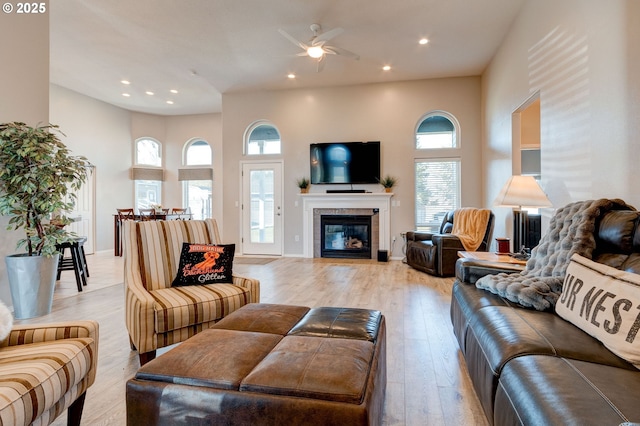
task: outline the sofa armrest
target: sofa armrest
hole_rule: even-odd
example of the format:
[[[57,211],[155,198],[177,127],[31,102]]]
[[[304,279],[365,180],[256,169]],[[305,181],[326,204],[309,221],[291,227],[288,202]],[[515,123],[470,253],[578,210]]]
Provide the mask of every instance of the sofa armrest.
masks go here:
[[[417,231],[410,231],[406,233],[406,237],[407,241],[431,241],[434,234],[433,233]]]
[[[251,293],[251,298],[250,303],[260,303],[260,284],[259,280],[244,277],[233,274],[232,279],[232,284],[245,288],[249,289]]]
[[[99,335],[99,325],[97,321],[91,320],[79,320],[42,324],[34,324],[14,325],[9,335],[4,341],[0,342],[0,347],[6,347],[17,346],[27,344],[53,342],[66,339],[83,338],[92,339],[88,342],[91,354],[91,365],[87,373],[88,381],[87,387],[94,383],[97,371]]]
[[[0,347],[14,346],[33,343],[50,342],[71,338],[92,338],[96,343],[98,340],[98,322],[91,320],[85,320],[83,321],[74,321],[40,324],[34,324],[14,325],[8,337],[0,343]]]
[[[512,263],[496,262],[481,260],[466,258],[457,259],[456,266],[456,279],[467,284],[475,284],[478,279],[487,275],[502,273],[519,273],[523,271],[525,267],[523,265]]]
[[[459,251],[463,251],[465,250],[463,245],[459,238],[455,235],[449,234],[434,234],[432,238],[433,244],[438,246],[439,249],[454,250]]]

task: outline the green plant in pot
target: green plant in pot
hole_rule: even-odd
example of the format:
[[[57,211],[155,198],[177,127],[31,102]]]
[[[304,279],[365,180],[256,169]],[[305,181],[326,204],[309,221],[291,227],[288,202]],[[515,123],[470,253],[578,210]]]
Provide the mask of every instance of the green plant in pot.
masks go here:
[[[308,193],[310,186],[310,182],[308,178],[307,177],[304,177],[297,179],[296,183],[299,188],[301,193]]]
[[[58,126],[52,125],[32,127],[20,122],[0,124],[0,214],[9,217],[7,230],[22,230],[25,236],[17,242],[17,249],[24,249],[25,253],[6,256],[7,269],[16,318],[29,318],[46,314],[50,312],[57,269],[58,253],[55,245],[72,240],[73,236],[63,228],[72,221],[65,215],[73,210],[77,191],[86,180],[89,163],[85,157],[72,156],[70,151],[60,140]],[[25,300],[33,296],[37,296],[36,300]]]
[[[397,178],[394,177],[390,175],[387,175],[378,181],[384,188],[386,193],[387,192],[391,192],[391,190],[397,183]]]

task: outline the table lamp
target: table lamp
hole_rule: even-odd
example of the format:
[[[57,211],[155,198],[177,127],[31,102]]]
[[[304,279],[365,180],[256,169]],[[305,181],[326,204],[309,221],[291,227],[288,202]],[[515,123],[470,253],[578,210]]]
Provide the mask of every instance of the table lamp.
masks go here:
[[[552,207],[552,204],[538,183],[533,176],[529,176],[513,175],[503,187],[494,202],[494,206],[507,207],[516,207],[513,211],[514,237],[514,243],[513,248],[514,252],[518,252],[525,245],[526,237],[528,233],[528,214],[526,210],[522,210],[523,207],[532,208]]]

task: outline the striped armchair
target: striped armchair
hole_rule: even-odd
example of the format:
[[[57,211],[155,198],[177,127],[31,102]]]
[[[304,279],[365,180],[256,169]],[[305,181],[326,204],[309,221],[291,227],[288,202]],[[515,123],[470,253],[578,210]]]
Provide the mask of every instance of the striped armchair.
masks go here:
[[[171,287],[171,283],[176,276],[183,242],[210,244],[221,243],[216,221],[212,219],[181,221],[125,221],[123,239],[125,271],[124,279],[126,304],[125,308],[126,322],[132,348],[138,351],[141,365],[155,358],[156,350],[185,340],[199,332],[209,328],[225,316],[246,304],[260,302],[260,288],[258,280],[233,276],[232,283]]]
[[[98,323],[94,321],[75,321],[38,325],[14,325],[8,337],[0,343],[0,425],[47,425],[53,422],[64,410],[68,409],[67,425],[80,425],[86,390],[94,383],[97,369],[98,345]]]

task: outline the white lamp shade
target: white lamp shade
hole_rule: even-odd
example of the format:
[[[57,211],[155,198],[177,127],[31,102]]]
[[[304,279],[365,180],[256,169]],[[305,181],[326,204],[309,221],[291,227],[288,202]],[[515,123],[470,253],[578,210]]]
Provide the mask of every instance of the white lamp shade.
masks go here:
[[[531,176],[524,176],[516,175],[511,177],[501,190],[494,202],[495,206],[512,207],[552,207],[552,204],[544,192],[535,179]]]

